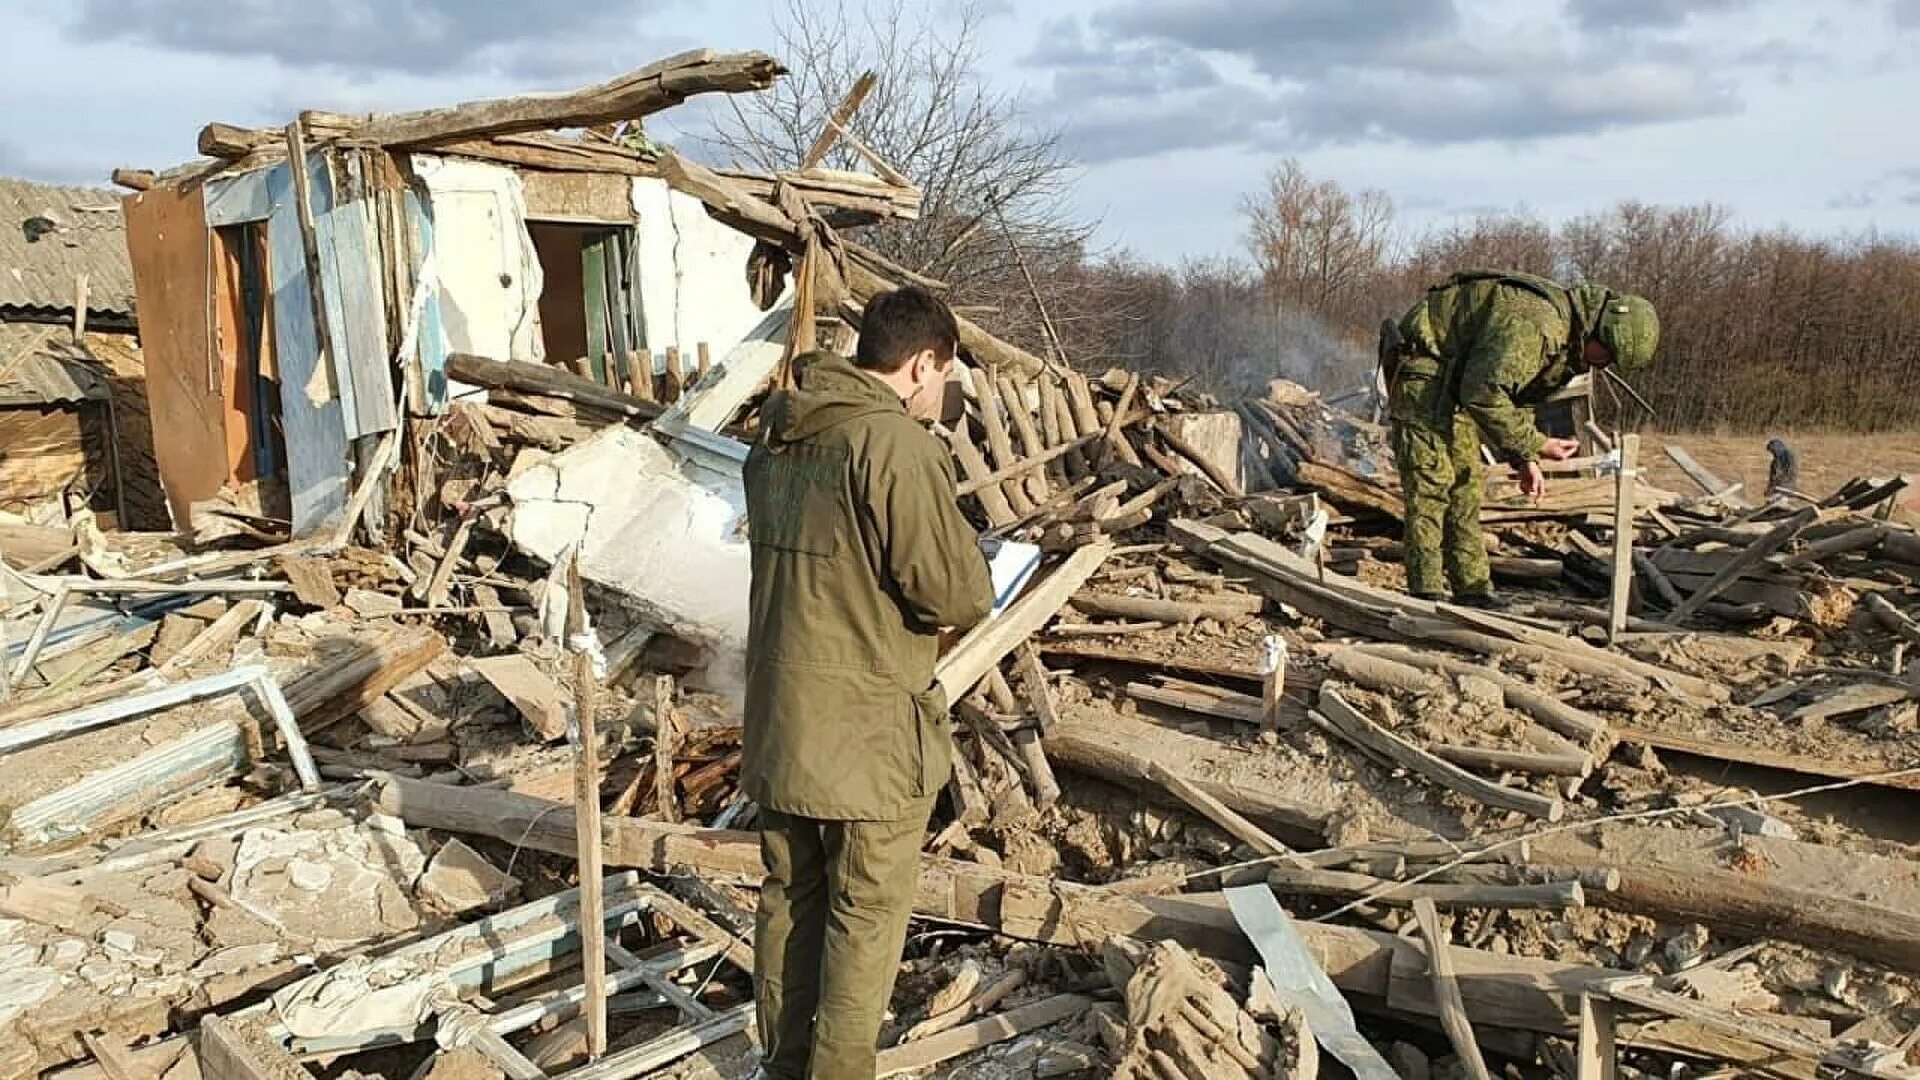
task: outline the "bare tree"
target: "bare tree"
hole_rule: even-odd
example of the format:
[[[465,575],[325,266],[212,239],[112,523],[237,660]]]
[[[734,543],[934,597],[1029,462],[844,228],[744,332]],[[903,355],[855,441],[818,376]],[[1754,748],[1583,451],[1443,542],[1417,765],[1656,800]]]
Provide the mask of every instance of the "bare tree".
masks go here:
[[[1036,351],[1047,344],[1020,261],[1038,282],[1043,304],[1069,308],[1058,281],[1083,262],[1090,224],[1075,219],[1068,208],[1073,165],[1062,153],[1056,133],[1026,123],[1017,98],[987,87],[980,73],[983,4],[969,0],[939,16],[904,0],[788,0],[774,18],[778,52],[792,73],[764,94],[730,96],[731,111],[708,141],[741,165],[769,171],[794,168],[827,125],[827,119],[865,71],[878,75],[872,90],[846,128],[923,189],[921,218],[865,230],[861,239],[898,263],[951,284],[956,303],[994,308],[986,322]],[[856,152],[842,141],[824,163],[839,168],[861,168]]]
[[[1380,267],[1386,255],[1393,218],[1393,205],[1385,193],[1374,188],[1350,193],[1332,181],[1312,181],[1296,159],[1287,158],[1268,175],[1264,192],[1242,199],[1241,212],[1247,223],[1246,246],[1278,301],[1322,317],[1338,319],[1352,315],[1349,302]]]

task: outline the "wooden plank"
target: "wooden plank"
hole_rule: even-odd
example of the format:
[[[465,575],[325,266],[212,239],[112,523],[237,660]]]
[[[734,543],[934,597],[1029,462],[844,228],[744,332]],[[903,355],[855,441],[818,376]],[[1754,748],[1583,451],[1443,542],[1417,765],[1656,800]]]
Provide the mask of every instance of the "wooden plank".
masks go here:
[[[1414,901],[1413,910],[1424,941],[1436,997],[1439,1003],[1441,1024],[1470,1080],[1492,1080],[1475,1039],[1471,1023],[1461,996],[1451,957],[1451,941],[1440,920],[1438,909],[1432,899],[1423,897]]]
[[[1750,502],[1732,491],[1734,486],[1727,484],[1696,460],[1683,447],[1673,443],[1665,443],[1662,450],[1674,464],[1707,495],[1718,497],[1735,508],[1746,508],[1751,506]]]
[[[346,436],[350,440],[394,429],[399,419],[392,378],[392,350],[387,335],[386,307],[377,255],[379,245],[372,218],[373,202],[361,177],[363,158],[353,154],[341,160],[351,179],[356,179],[361,197],[346,202],[336,198],[329,209],[315,216],[314,226],[324,278],[329,287],[323,290],[327,310],[335,386],[340,388]]]
[[[1820,517],[1821,510],[1809,506],[1777,525],[1729,562],[1705,584],[1690,594],[1680,607],[1669,614],[1667,622],[1672,625],[1681,625],[1699,611],[1701,607],[1722,593],[1746,572],[1760,564]]]
[[[557,684],[525,655],[516,653],[501,656],[471,659],[468,665],[498,691],[527,721],[529,725],[543,740],[553,741],[567,735],[567,717]]]
[[[584,312],[587,331],[587,369],[594,383],[604,386],[618,386],[610,376],[615,367],[609,354],[611,336],[608,313],[606,241],[603,237],[584,243],[581,248],[581,266]],[[653,394],[649,386],[649,398]]]
[[[998,469],[1009,469],[1020,462],[1014,452],[1005,419],[1001,414],[998,396],[995,390],[993,377],[984,369],[974,368],[972,374],[980,418],[985,432],[988,452],[993,463]],[[1037,505],[1022,480],[1010,479],[1002,483],[1002,489],[1016,514],[1022,516],[1032,513]]]
[[[202,192],[163,186],[124,197],[121,203],[134,286],[140,299],[137,311],[151,420],[154,430],[167,436],[154,440],[155,459],[173,519],[184,524],[190,520],[190,505],[216,495],[229,476],[229,464],[224,433],[223,373],[217,369],[208,310],[213,284],[210,234]]]
[[[743,92],[767,89],[784,70],[776,59],[759,52],[723,53],[700,50],[676,55],[608,81],[571,92],[485,100],[414,112],[376,115],[351,129],[350,140],[386,146],[418,146],[484,136],[551,131],[635,119],[678,104],[691,95],[714,92]]]
[[[1255,824],[1236,812],[1189,780],[1172,772],[1157,762],[1148,762],[1146,766],[1147,779],[1157,784],[1199,814],[1238,840],[1252,848],[1262,857],[1278,858],[1297,864],[1302,863],[1299,855]]]
[[[1621,438],[1619,471],[1616,476],[1616,493],[1614,505],[1612,567],[1607,635],[1609,641],[1617,641],[1626,629],[1632,595],[1634,536],[1634,496],[1638,464],[1639,438],[1638,434],[1628,433]]]
[[[1576,1037],[1575,1050],[1577,1063],[1576,1080],[1615,1080],[1618,1076],[1618,1056],[1614,1002],[1602,995],[1589,993],[1581,996],[1579,1032]]]
[[[945,692],[948,701],[957,701],[1010,652],[1040,631],[1093,574],[1112,552],[1112,544],[1097,542],[1076,550],[1046,577],[1033,584],[1006,609],[968,632],[936,665],[935,678]]]
[[[200,1073],[207,1080],[311,1080],[311,1074],[286,1050],[257,1027],[243,1020],[209,1015],[201,1018],[196,1046]]]
[[[877,74],[870,70],[861,74],[835,109],[822,131],[801,159],[800,168],[802,172],[820,165],[873,88],[877,81]]]
[[[1084,1014],[1094,1003],[1094,999],[1078,994],[1061,994],[988,1017],[954,1029],[881,1051],[878,1058],[876,1077],[887,1077],[928,1068],[984,1047],[1008,1040],[1039,1028]]]
[[[567,628],[572,656],[577,738],[574,766],[574,820],[580,880],[578,911],[589,1055],[595,1061],[607,1052],[606,939],[601,830],[599,739],[596,720],[599,684],[595,672],[585,611],[585,596],[577,550],[568,563],[566,580],[568,600]]]
[[[1467,772],[1430,754],[1376,723],[1344,700],[1330,687],[1322,686],[1318,706],[1333,730],[1357,746],[1413,771],[1440,785],[1497,808],[1514,810],[1549,821],[1558,821],[1565,810],[1559,798],[1519,790],[1491,782]]]

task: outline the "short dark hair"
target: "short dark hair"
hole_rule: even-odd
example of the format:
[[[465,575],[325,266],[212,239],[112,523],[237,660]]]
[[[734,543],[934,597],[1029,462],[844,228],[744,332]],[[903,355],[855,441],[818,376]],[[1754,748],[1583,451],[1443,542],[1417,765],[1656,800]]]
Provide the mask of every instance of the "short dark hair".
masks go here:
[[[933,350],[937,356],[951,359],[957,351],[959,336],[957,319],[945,302],[926,290],[914,286],[877,295],[865,306],[854,363],[861,369],[882,373],[895,372],[912,357],[923,350]]]

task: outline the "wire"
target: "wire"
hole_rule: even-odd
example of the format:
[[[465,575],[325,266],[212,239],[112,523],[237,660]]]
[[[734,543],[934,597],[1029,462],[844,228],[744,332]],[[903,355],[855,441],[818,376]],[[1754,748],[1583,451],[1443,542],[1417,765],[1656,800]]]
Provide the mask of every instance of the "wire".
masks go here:
[[[1491,843],[1470,854],[1399,881],[1389,882],[1313,920],[1323,922],[1352,911],[1373,901],[1457,868],[1482,857],[1487,853],[1518,845],[1527,841],[1617,822],[1654,819],[1671,816],[1688,815],[1717,808],[1742,807],[1795,799],[1920,774],[1920,767],[1910,767],[1776,794],[1707,803],[1698,806],[1674,807],[1620,814],[1549,827]]]
[[[1719,808],[1744,807],[1794,799],[1920,775],[1919,766],[1861,776],[1774,794],[1611,815],[1543,828],[1492,841],[1470,849],[1462,842],[1436,836],[1428,838],[1453,845],[1463,852],[1462,856],[1402,880],[1388,882],[1310,921],[1325,922],[1354,911],[1374,901],[1500,851],[1540,838],[1597,827],[1606,824],[1687,815]],[[1184,875],[1180,880],[1184,883],[1289,861],[1289,856],[1268,856]]]

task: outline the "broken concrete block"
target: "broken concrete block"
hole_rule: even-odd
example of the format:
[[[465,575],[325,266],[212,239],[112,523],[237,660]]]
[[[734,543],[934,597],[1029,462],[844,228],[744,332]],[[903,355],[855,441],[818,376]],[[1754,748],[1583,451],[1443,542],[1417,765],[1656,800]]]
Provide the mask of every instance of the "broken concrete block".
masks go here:
[[[707,435],[695,443],[676,439],[670,449],[648,433],[615,425],[559,455],[529,468],[507,485],[514,509],[508,532],[517,547],[552,564],[577,549],[584,578],[628,597],[652,624],[713,650],[706,674],[709,687],[737,702],[743,696],[749,561],[741,467],[746,448],[730,440]]]
[[[1784,821],[1752,808],[1743,806],[1719,806],[1706,809],[1706,813],[1741,834],[1781,839],[1795,839],[1797,834],[1793,827]]]
[[[447,842],[432,859],[416,886],[419,898],[432,907],[451,916],[502,903],[519,885],[518,880],[495,867],[482,856],[455,838]]]

